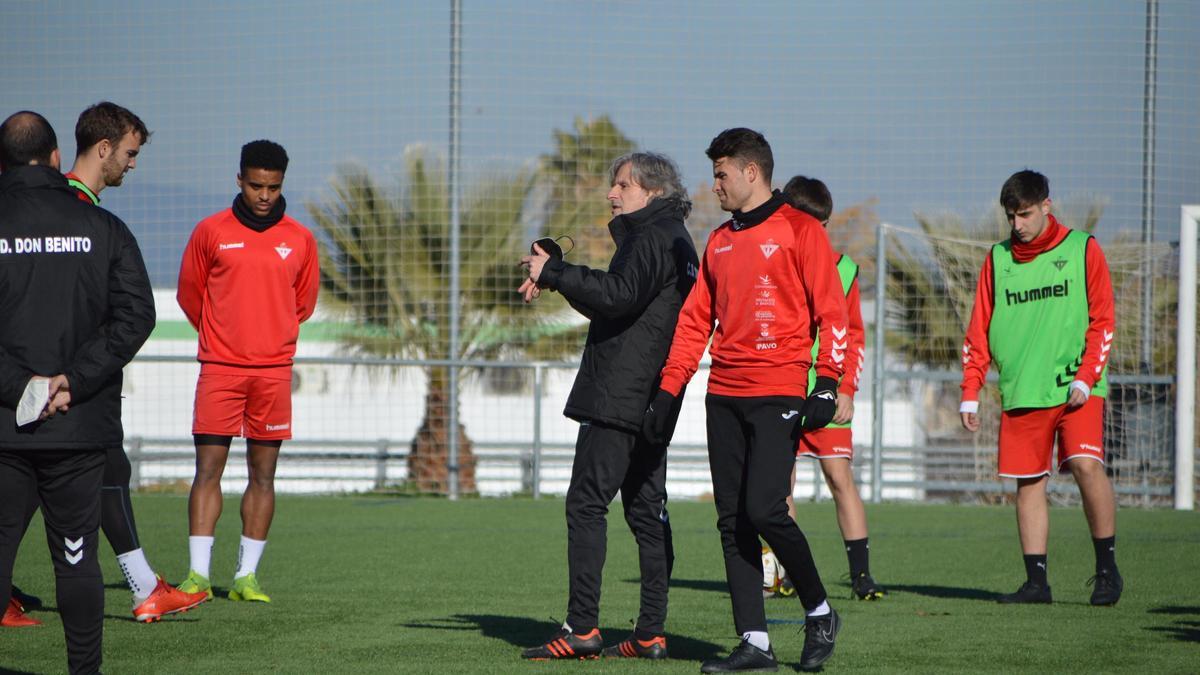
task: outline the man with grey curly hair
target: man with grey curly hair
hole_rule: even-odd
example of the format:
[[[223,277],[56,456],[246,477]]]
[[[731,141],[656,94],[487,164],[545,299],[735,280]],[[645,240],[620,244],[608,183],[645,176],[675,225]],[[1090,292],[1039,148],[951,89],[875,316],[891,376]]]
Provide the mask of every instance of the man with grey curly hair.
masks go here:
[[[523,651],[524,659],[591,658],[605,656],[659,659],[668,656],[664,629],[669,579],[674,557],[666,500],[666,451],[671,435],[650,441],[641,434],[642,418],[659,386],[658,375],[667,357],[680,308],[696,280],[699,258],[683,222],[692,207],[674,162],[662,154],[635,152],[615,159],[609,171],[611,187],[607,195],[613,218],[607,226],[617,249],[606,271],[565,262],[556,250],[552,256],[537,244],[522,261],[529,273],[519,291],[529,303],[545,288],[561,293],[576,310],[591,320],[581,365],[563,414],[581,423],[565,507],[568,530],[569,598],[566,622],[546,643]],[[606,513],[619,490],[626,521],[638,542],[641,579],[641,609],[632,636],[605,648],[598,628],[601,576],[606,554]],[[672,430],[679,408],[677,404],[670,415]]]

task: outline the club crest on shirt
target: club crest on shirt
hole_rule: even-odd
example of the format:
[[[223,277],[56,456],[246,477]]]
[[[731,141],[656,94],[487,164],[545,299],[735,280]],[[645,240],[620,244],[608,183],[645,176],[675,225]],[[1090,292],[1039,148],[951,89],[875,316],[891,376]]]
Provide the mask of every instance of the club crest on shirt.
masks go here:
[[[773,239],[768,239],[766,243],[758,245],[760,248],[765,258],[768,259],[779,249],[779,245],[775,243]]]
[[[292,251],[292,249],[288,247],[285,242],[281,242],[278,246],[275,247],[275,251],[280,255],[281,259],[285,260],[289,256]]]

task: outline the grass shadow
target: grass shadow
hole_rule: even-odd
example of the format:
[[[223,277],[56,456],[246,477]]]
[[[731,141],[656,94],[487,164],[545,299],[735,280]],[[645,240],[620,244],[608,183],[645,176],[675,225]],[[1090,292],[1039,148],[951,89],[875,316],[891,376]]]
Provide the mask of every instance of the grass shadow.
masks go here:
[[[886,587],[887,592],[911,593],[935,598],[973,600],[995,602],[1000,595],[1000,593],[979,589],[932,585],[901,585],[891,584]]]
[[[457,614],[450,617],[433,619],[427,621],[402,624],[405,628],[418,628],[440,630],[480,632],[484,637],[501,640],[518,649],[538,645],[551,637],[556,627],[552,621],[513,616],[482,614]],[[714,643],[671,634],[667,632],[669,655],[673,660],[701,660],[713,658],[720,655],[721,647]],[[613,644],[627,635],[630,628],[601,627],[602,634],[610,635],[605,644]]]
[[[1150,609],[1147,613],[1175,616],[1187,616],[1191,618],[1176,620],[1170,625],[1150,627],[1146,630],[1163,633],[1181,642],[1193,642],[1200,643],[1200,606],[1163,606]]]

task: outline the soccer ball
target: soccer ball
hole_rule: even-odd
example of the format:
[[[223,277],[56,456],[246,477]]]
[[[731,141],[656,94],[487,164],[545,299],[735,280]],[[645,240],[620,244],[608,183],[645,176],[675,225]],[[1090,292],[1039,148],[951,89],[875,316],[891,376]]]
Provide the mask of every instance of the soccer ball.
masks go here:
[[[763,574],[762,591],[764,597],[771,597],[778,592],[783,581],[786,576],[786,572],[771,549],[768,547],[762,547],[762,564]]]

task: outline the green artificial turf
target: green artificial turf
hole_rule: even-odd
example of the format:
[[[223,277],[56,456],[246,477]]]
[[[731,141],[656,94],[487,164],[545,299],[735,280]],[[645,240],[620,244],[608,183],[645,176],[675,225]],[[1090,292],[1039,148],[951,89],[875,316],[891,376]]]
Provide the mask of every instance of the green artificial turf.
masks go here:
[[[676,555],[668,618],[669,662],[522,662],[518,651],[551,636],[566,612],[566,538],[562,500],[359,497],[281,497],[258,577],[273,604],[233,603],[225,597],[235,566],[239,526],[237,498],[229,498],[217,534],[212,570],[218,598],[194,610],[149,626],[132,622],[127,590],[106,541],[100,547],[107,589],[104,652],[105,673],[633,672],[696,673],[701,660],[726,654],[735,644],[712,503],[684,502],[671,505]],[[1087,605],[1094,556],[1081,509],[1052,509],[1049,573],[1055,600],[1053,606],[1000,606],[993,596],[1014,590],[1024,579],[1012,508],[907,504],[868,505],[873,575],[890,593],[873,604],[849,600],[845,558],[831,503],[801,504],[799,516],[844,629],[825,672],[1200,672],[1200,514],[1126,509],[1118,513],[1118,560],[1125,578],[1125,596],[1115,609]],[[22,545],[14,576],[16,584],[46,600],[48,607],[32,614],[46,623],[40,628],[0,629],[0,672],[65,672],[65,651],[39,515]],[[142,542],[153,567],[175,584],[187,573],[186,496],[141,493],[133,498]],[[607,642],[624,638],[637,615],[637,557],[618,505],[613,507],[600,627]],[[802,607],[795,599],[767,600],[772,642],[784,672],[793,672],[802,648]]]

